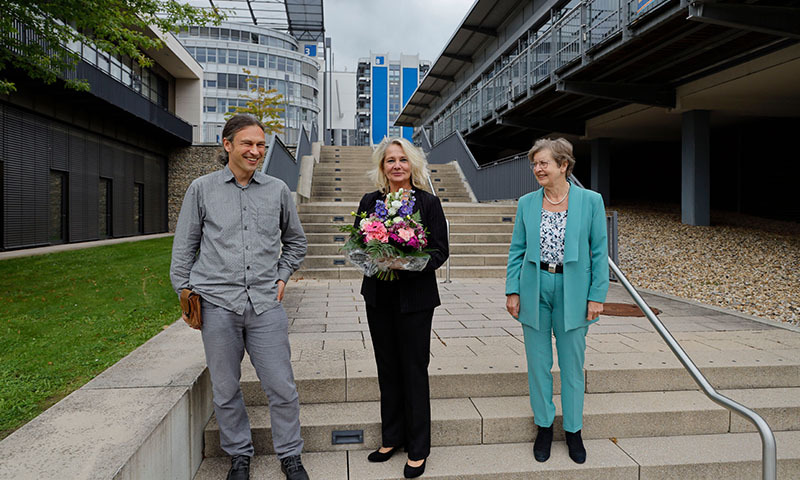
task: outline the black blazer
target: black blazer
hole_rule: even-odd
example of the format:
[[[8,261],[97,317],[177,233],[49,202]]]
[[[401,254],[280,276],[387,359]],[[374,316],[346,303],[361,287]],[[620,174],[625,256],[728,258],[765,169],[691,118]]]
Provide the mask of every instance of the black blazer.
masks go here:
[[[395,281],[381,281],[374,277],[363,277],[361,292],[367,305],[378,307],[378,289],[391,288],[396,299],[393,307],[404,313],[414,312],[432,309],[441,304],[435,272],[449,257],[449,249],[445,216],[439,198],[425,191],[418,189],[414,191],[415,203],[413,211],[420,211],[421,221],[428,233],[428,244],[426,248],[430,250],[430,260],[421,272],[397,271],[398,277]],[[358,212],[374,213],[375,201],[385,196],[380,190],[363,195],[358,208]],[[357,228],[361,219],[357,218],[354,224]]]

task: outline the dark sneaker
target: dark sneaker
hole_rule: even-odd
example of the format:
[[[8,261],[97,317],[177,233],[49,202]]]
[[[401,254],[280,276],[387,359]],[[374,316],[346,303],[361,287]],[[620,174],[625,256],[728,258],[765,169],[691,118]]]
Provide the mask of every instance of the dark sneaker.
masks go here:
[[[249,475],[250,457],[245,455],[238,455],[231,458],[231,467],[227,476],[227,480],[249,480],[250,476]]]
[[[281,465],[281,470],[285,475],[287,480],[309,480],[308,474],[302,464],[300,455],[294,455],[296,456],[291,456],[280,459]]]

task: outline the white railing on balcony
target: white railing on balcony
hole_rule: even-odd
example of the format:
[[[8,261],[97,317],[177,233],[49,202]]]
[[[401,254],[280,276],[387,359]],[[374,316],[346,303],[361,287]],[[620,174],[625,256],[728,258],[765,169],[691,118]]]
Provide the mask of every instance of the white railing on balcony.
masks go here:
[[[678,0],[652,0],[640,8],[639,0],[585,0],[576,4],[572,3],[560,11],[549,13],[537,30],[527,32],[519,39],[517,48],[497,60],[490,69],[485,72],[477,83],[467,87],[458,99],[432,120],[432,140],[434,145],[455,131],[464,133],[521,99],[531,90],[553,80],[553,75],[563,68],[580,61],[586,53],[591,53],[608,41],[620,35],[627,26],[636,23],[670,2],[675,4]]]

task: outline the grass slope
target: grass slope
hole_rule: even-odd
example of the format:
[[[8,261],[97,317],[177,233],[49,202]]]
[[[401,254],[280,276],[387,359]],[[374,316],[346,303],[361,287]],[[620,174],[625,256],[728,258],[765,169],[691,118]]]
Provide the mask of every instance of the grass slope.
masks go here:
[[[172,237],[0,261],[0,440],[113,364],[180,317],[179,305],[168,278]]]

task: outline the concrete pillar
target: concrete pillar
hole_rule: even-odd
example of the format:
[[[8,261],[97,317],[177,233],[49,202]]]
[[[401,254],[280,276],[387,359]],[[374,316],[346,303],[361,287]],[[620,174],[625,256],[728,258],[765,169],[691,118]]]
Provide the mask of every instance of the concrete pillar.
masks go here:
[[[591,141],[591,189],[601,194],[606,205],[610,204],[610,139],[606,138],[598,138]]]
[[[710,112],[706,110],[694,110],[682,113],[682,174],[681,213],[682,223],[690,225],[703,226],[710,226]]]

